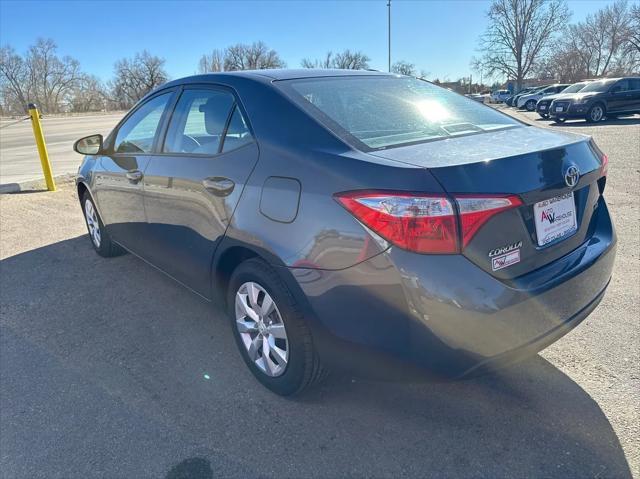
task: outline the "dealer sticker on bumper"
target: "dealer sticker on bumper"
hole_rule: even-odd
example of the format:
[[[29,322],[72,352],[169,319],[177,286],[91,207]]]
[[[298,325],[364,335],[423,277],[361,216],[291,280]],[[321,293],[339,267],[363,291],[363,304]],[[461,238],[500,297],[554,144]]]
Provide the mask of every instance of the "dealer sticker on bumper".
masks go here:
[[[495,271],[499,270],[520,262],[520,248],[502,255],[498,256],[492,258],[492,270]]]
[[[537,235],[538,245],[543,246],[551,242],[568,236],[576,232],[577,228],[575,203],[573,192],[569,192],[557,197],[539,202],[534,205],[535,226]]]

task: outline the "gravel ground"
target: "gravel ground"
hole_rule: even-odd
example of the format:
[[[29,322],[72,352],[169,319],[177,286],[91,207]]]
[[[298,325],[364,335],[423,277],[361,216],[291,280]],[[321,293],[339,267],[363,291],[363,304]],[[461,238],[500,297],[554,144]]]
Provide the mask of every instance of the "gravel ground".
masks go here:
[[[199,299],[133,256],[101,259],[91,249],[72,184],[62,183],[58,193],[36,192],[0,196],[0,477],[140,478],[287,477],[640,477],[640,355],[640,229],[640,119],[620,120],[590,127],[577,123],[555,127],[535,120],[535,114],[515,114],[538,125],[593,135],[611,160],[606,194],[620,237],[614,278],[603,302],[583,324],[539,355],[500,373],[468,381],[447,384],[370,382],[335,375],[300,399],[280,399],[259,386],[242,363],[222,310]]]

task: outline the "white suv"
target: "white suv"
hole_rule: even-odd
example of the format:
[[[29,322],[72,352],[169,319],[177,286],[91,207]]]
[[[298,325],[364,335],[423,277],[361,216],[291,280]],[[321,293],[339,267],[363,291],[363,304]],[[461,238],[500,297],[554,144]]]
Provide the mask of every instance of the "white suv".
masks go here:
[[[569,84],[554,84],[530,94],[524,95],[518,98],[516,107],[520,109],[525,109],[528,111],[535,111],[537,101],[544,96],[559,93],[569,86]]]

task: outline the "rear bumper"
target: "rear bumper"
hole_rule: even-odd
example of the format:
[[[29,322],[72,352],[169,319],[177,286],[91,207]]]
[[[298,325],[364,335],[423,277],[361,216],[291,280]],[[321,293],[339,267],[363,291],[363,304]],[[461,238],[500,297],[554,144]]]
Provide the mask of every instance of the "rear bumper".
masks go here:
[[[359,372],[369,366],[376,370],[384,363],[412,364],[438,377],[451,378],[473,375],[536,353],[577,325],[595,308],[603,296],[612,274],[616,245],[615,233],[605,206],[599,211],[594,235],[574,251],[546,266],[509,282],[498,280],[460,255],[418,255],[394,248],[355,266],[341,271],[291,270],[310,305],[320,331],[317,342],[323,360],[341,367],[357,365],[354,369]]]

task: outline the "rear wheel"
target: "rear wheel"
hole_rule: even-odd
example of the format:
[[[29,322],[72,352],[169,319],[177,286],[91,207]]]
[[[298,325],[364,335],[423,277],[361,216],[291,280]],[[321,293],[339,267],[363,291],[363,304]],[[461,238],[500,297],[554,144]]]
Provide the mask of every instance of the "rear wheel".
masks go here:
[[[539,116],[544,119],[548,119],[549,118],[549,114],[545,113],[539,113]]]
[[[566,118],[557,117],[554,119],[555,123],[564,123],[566,120]]]
[[[313,344],[311,333],[293,296],[277,273],[263,261],[256,259],[250,259],[240,264],[231,277],[227,298],[228,313],[232,322],[234,335],[243,359],[255,377],[266,387],[277,394],[285,396],[297,394],[324,377],[325,373]]]
[[[100,256],[107,257],[112,257],[124,254],[126,251],[117,244],[113,242],[109,234],[106,230],[93,201],[89,193],[85,192],[82,196],[81,202],[86,224],[91,242],[95,250]]]
[[[585,119],[589,122],[593,123],[597,122],[602,121],[605,115],[605,109],[603,105],[599,103],[597,103],[590,108]]]
[[[529,100],[525,103],[525,107],[527,111],[534,111],[536,106],[536,100]]]

